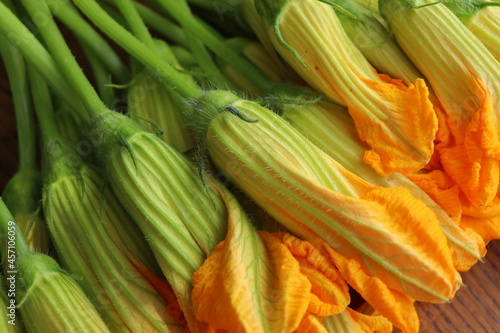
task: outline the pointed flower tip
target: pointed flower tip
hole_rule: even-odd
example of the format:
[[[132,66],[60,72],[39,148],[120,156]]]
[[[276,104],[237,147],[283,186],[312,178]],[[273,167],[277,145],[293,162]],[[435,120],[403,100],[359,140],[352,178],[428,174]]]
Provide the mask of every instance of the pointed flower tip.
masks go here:
[[[242,214],[233,198],[232,203],[228,205],[231,224],[226,239],[218,245],[200,269],[194,274],[192,300],[197,318],[208,323],[211,330],[223,329],[229,332],[243,330],[255,332],[274,331],[295,331],[307,323],[309,316],[323,316],[342,312],[350,301],[347,286],[333,265],[316,250],[311,244],[284,233],[271,234],[263,231],[257,233]]]
[[[373,150],[365,151],[364,162],[372,166],[380,175],[387,176],[394,172],[407,175],[423,168],[431,160],[434,150],[434,141],[438,128],[438,120],[432,104],[429,99],[428,88],[423,80],[417,79],[414,85],[405,86],[400,80],[395,80],[385,75],[379,75],[384,82],[379,82],[371,80],[363,80],[370,87],[372,92],[383,105],[379,109],[384,112],[373,122],[373,115],[360,112],[354,108],[349,108],[349,111],[355,120],[356,126],[361,139],[371,146]]]

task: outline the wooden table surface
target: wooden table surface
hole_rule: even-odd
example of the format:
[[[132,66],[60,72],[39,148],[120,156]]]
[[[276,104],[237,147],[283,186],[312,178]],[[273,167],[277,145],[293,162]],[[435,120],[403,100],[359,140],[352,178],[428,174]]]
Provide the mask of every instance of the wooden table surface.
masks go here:
[[[491,333],[500,332],[500,241],[494,241],[488,245],[488,252],[483,263],[478,263],[468,272],[462,274],[464,285],[457,293],[456,297],[449,304],[437,304],[421,303],[417,304],[421,322],[421,333]],[[10,95],[10,91],[5,71],[0,61],[0,187],[2,191],[5,184],[17,169],[17,146],[13,107]]]

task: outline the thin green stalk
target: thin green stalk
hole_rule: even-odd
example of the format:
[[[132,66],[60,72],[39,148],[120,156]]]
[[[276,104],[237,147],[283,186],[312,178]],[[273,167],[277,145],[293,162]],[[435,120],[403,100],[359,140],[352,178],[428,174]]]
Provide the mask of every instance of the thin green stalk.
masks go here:
[[[108,110],[96,92],[94,88],[87,79],[84,74],[64,39],[52,16],[51,12],[44,0],[22,0],[24,6],[32,18],[36,18],[35,23],[42,37],[51,53],[58,62],[70,84],[73,88],[81,97],[88,113],[90,117],[99,114]]]
[[[188,31],[186,35],[189,47],[197,63],[200,67],[209,80],[219,88],[224,89],[230,89],[231,84],[227,80],[213,60],[212,56],[205,47],[205,45],[194,35]]]
[[[30,67],[29,70],[29,75],[31,90],[35,107],[35,110],[40,127],[44,144],[45,144],[60,137],[59,135],[56,124],[54,120],[52,99],[49,88],[43,78]]]
[[[186,33],[187,41],[193,54],[201,68],[212,82],[216,85],[220,87],[228,86],[228,82],[217,67],[208,51],[206,49],[203,43],[200,42],[196,36],[189,32]],[[113,0],[116,6],[121,12],[130,27],[133,34],[148,47],[154,50],[155,46],[151,36],[136,8],[131,0]]]
[[[186,4],[185,0],[157,0],[158,3],[173,17],[181,24],[184,30],[196,36],[216,54],[225,61],[237,69],[256,86],[263,91],[272,91],[273,85],[263,73],[249,61],[235,52],[235,51],[225,44],[225,42],[213,34],[198,20],[194,17]]]
[[[159,78],[169,85],[184,98],[197,98],[201,96],[202,92],[196,84],[189,80],[185,80],[184,74],[179,72],[167,63],[152,50],[147,47],[120,25],[113,20],[94,0],[74,0],[74,2],[87,17],[105,33],[129,53],[145,65],[149,67]]]
[[[86,21],[72,4],[66,0],[45,0],[51,11],[56,17],[88,46],[92,49],[95,54],[100,58],[100,60],[112,74],[120,83],[128,83],[130,79],[131,75],[128,68],[116,53],[109,45],[105,39]]]
[[[95,81],[95,85],[99,95],[103,101],[108,107],[112,105],[116,102],[116,97],[113,89],[111,86],[112,82],[111,78],[111,74],[107,69],[101,62],[101,61],[87,44],[83,43],[80,43],[81,46],[89,63],[93,73]]]
[[[29,30],[6,5],[0,2],[0,31],[6,39],[20,50],[27,61],[31,64],[40,72],[59,95],[63,99],[74,109],[80,111],[85,109],[80,99],[76,97],[74,92],[69,85],[52,57],[45,48]]]
[[[136,1],[134,3],[139,13],[147,25],[173,42],[186,48],[190,47],[187,42],[186,37],[184,32],[178,25],[163,17],[159,14],[147,7],[140,3]]]
[[[24,58],[20,55],[18,50],[7,41],[3,35],[0,35],[0,50],[8,76],[12,94],[16,118],[16,124],[18,139],[19,170],[36,169],[35,129],[34,124],[34,116],[31,103],[31,96],[29,91],[28,80]]]
[[[20,257],[30,253],[29,247],[26,241],[21,232],[15,223],[14,219],[12,215],[0,196],[0,228],[4,234],[3,239],[2,250],[5,250],[4,245],[5,247],[6,238],[14,233],[15,241],[15,249],[16,257]],[[14,224],[11,223],[14,222]]]
[[[112,0],[121,13],[127,22],[133,34],[143,43],[148,47],[154,50],[155,46],[154,41],[148,29],[144,23],[136,8],[131,0]]]

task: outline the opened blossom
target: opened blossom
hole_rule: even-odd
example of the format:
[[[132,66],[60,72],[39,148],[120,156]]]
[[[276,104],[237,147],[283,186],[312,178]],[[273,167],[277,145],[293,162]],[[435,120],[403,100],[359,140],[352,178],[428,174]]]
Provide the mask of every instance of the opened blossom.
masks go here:
[[[208,332],[304,332],[303,328],[309,327],[308,332],[324,332],[320,327],[312,324],[319,318],[343,312],[349,302],[347,285],[329,259],[325,257],[309,243],[298,239],[286,233],[271,234],[263,231],[256,231],[235,199],[225,190],[221,188],[228,215],[229,229],[226,239],[218,245],[202,266],[193,276],[192,302],[197,319],[208,324]]]
[[[473,35],[451,11],[442,4],[437,4],[430,0],[419,1],[419,5],[426,7],[416,9],[414,5],[394,0],[380,0],[381,13],[387,21],[400,45],[412,61],[426,77],[436,93],[446,115],[446,122],[450,135],[446,144],[437,146],[444,169],[454,182],[458,184],[469,201],[476,207],[489,205],[497,194],[499,184],[500,140],[500,125],[498,111],[500,84],[500,64],[477,37]]]
[[[317,234],[335,251],[349,260],[356,262],[367,277],[374,278],[388,289],[412,300],[442,302],[451,299],[460,285],[460,278],[453,265],[450,248],[435,216],[429,208],[403,187],[383,188],[372,186],[345,169],[308,140],[281,118],[269,110],[228,93],[215,92],[205,94],[206,104],[214,106],[206,109],[210,118],[206,124],[206,147],[215,165],[229,176],[233,182],[273,217],[296,235],[321,248],[323,244],[318,244]],[[385,316],[389,318],[391,312],[405,313],[407,307],[401,307],[397,304],[372,304]],[[383,292],[380,287],[369,293]],[[361,296],[368,289],[360,288]],[[350,276],[342,276],[348,280]]]
[[[274,1],[260,0],[255,4],[266,22],[269,34],[274,46],[283,58],[294,68],[296,72],[314,88],[339,105],[347,106],[349,112],[353,118],[360,138],[372,148],[366,151],[364,161],[373,167],[379,174],[388,175],[395,171],[405,174],[417,171],[427,164],[433,153],[433,142],[437,129],[437,121],[425,82],[419,78],[409,86],[386,75],[378,75],[345,33],[335,11],[327,4],[313,0],[289,0],[278,4]]]

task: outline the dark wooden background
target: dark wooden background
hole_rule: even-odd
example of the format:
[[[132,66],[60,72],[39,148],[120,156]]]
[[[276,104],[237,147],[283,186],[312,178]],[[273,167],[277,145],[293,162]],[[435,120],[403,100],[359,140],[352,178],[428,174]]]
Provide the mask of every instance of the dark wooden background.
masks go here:
[[[500,332],[500,241],[494,241],[488,245],[488,252],[483,263],[479,263],[473,267],[471,271],[462,274],[464,285],[457,293],[456,297],[448,304],[417,304],[421,322],[421,333],[491,333]],[[10,89],[3,65],[0,61],[0,190],[3,190],[6,183],[15,172],[17,167],[17,144],[13,106],[10,94]],[[83,68],[87,67],[83,62]]]

